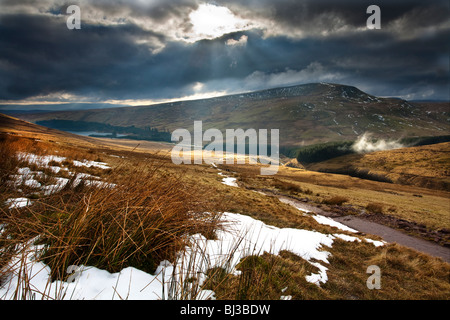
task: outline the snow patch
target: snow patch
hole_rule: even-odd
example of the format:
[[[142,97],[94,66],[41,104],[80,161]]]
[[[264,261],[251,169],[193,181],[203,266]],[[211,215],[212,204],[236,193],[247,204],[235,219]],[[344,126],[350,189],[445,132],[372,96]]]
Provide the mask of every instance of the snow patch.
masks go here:
[[[49,162],[53,161],[55,162],[59,162],[59,163],[67,159],[64,157],[52,155],[41,156],[30,153],[20,152],[18,153],[17,154],[17,158],[21,161],[25,161],[31,164],[35,164],[39,166],[48,167]]]
[[[364,240],[367,242],[374,244],[373,245],[377,247],[382,246],[383,246],[387,243],[384,241],[379,241],[366,238]]]
[[[17,168],[17,174],[11,175],[9,176],[10,180],[6,183],[16,188],[23,184],[25,186],[32,188],[39,188],[46,195],[50,195],[63,189],[70,180],[66,178],[58,177],[51,177],[52,180],[57,181],[49,185],[43,185],[34,177],[45,178],[49,177],[41,171],[32,171],[29,167]],[[24,152],[18,152],[16,155],[19,160],[42,167],[50,169],[53,173],[58,174],[61,170],[68,171],[68,168],[53,165],[49,165],[50,162],[55,162],[59,163],[67,159],[65,157],[50,155],[42,156]],[[75,173],[67,172],[71,175],[76,175],[72,187],[75,187],[83,181],[88,186],[94,186],[102,188],[112,188],[116,187],[116,184],[101,181],[101,178],[84,173]],[[103,169],[109,169],[110,167],[106,163],[86,160],[80,161],[74,160],[73,163],[78,166],[95,167]],[[15,199],[10,199],[9,208],[19,208],[32,204],[27,198],[16,198],[18,199],[22,199],[22,201],[12,201]],[[19,188],[17,191],[22,192]]]
[[[237,179],[233,177],[226,177],[222,179],[222,183],[226,185],[234,187],[238,187],[238,185],[236,181],[237,181]]]
[[[307,281],[318,284],[323,283],[327,281],[326,267],[321,263],[327,264],[330,253],[322,249],[331,246],[335,235],[327,235],[320,232],[288,228],[279,228],[265,224],[248,216],[224,212],[221,218],[226,227],[221,231],[217,231],[217,240],[208,240],[198,233],[190,238],[190,246],[183,252],[178,255],[178,259],[174,265],[164,260],[153,275],[131,267],[126,268],[117,273],[111,273],[94,267],[80,266],[76,269],[77,276],[75,282],[51,281],[49,267],[42,263],[37,258],[42,247],[32,247],[26,252],[25,265],[19,262],[24,260],[24,256],[19,256],[11,261],[7,268],[11,268],[11,272],[0,289],[0,298],[5,299],[14,299],[15,289],[24,287],[21,279],[29,279],[29,291],[23,295],[32,294],[34,299],[96,299],[100,300],[121,299],[150,299],[148,300],[175,298],[176,291],[170,290],[172,284],[195,276],[200,286],[205,280],[207,269],[215,267],[224,267],[229,273],[240,274],[236,267],[243,257],[251,255],[260,255],[266,252],[277,254],[282,250],[288,250],[309,262],[320,270],[318,274],[311,274],[306,277]],[[214,298],[214,292],[206,290],[201,292],[196,298],[203,299]]]
[[[346,226],[345,225],[333,220],[333,219],[324,216],[318,215],[313,215],[312,217],[319,223],[321,224],[330,226],[335,227],[344,231],[353,232],[358,232],[358,231],[353,229]]]
[[[229,186],[235,187],[239,187],[239,185],[237,183],[237,179],[233,177],[229,177],[222,173],[221,171],[213,161],[211,164],[213,168],[219,170],[218,175],[225,177],[223,178],[222,179],[222,183]]]
[[[317,285],[320,285],[320,283],[326,283],[328,279],[326,271],[329,269],[319,263],[313,262],[311,262],[312,265],[318,268],[319,268],[319,273],[310,275],[305,277],[308,282],[313,283]]]
[[[110,169],[111,167],[106,164],[108,163],[101,162],[84,160],[82,161],[73,160],[73,164],[76,166],[95,167],[103,169]]]
[[[22,197],[18,198],[11,198],[5,201],[6,205],[9,205],[9,209],[25,207],[31,204],[32,203],[30,199]]]

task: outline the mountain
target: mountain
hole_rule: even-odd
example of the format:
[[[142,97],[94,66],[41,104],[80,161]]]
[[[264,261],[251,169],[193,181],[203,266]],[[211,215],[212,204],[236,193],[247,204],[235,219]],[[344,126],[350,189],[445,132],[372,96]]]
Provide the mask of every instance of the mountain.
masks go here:
[[[68,120],[100,123],[123,127],[132,126],[139,128],[149,127],[165,131],[172,131],[178,128],[192,129],[195,120],[203,120],[203,131],[209,128],[228,129],[280,129],[280,145],[285,146],[299,146],[330,141],[352,140],[366,132],[372,132],[376,138],[401,138],[413,136],[433,136],[444,135],[450,131],[450,114],[448,110],[448,103],[414,103],[396,98],[381,98],[366,93],[355,87],[345,85],[325,83],[314,83],[288,87],[278,88],[206,99],[176,102],[145,106],[45,113],[35,114],[22,114],[17,116],[28,121],[37,122],[45,120]]]

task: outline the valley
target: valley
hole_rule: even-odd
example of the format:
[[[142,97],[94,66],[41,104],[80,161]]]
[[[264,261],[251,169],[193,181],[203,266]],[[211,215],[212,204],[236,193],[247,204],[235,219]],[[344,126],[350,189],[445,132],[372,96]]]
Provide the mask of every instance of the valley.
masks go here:
[[[92,266],[90,277],[106,272],[115,277],[126,277],[130,270],[150,282],[156,276],[162,283],[174,281],[164,277],[178,269],[174,253],[187,246],[189,255],[181,265],[190,265],[188,259],[200,259],[209,249],[211,254],[221,246],[225,260],[206,260],[208,268],[195,271],[202,274],[201,280],[176,293],[179,299],[324,299],[443,299],[449,295],[449,229],[448,190],[419,185],[381,182],[338,174],[315,171],[300,165],[293,167],[282,165],[275,176],[261,176],[259,164],[174,165],[169,157],[173,145],[160,142],[85,137],[43,127],[8,116],[1,116],[0,127],[2,154],[1,242],[3,248],[17,248],[2,257],[2,265],[9,266],[8,261],[20,252],[18,244],[33,239],[38,233],[45,241],[40,243],[53,253],[42,260],[57,281],[52,283],[68,290],[65,268],[68,264]],[[448,143],[370,153],[351,163],[374,171],[373,157],[386,159],[385,175],[416,167],[416,174],[438,182],[447,176],[445,165]],[[9,162],[7,155],[22,152],[43,156],[59,156],[61,160],[49,162],[47,169],[38,164]],[[366,268],[375,264],[382,269],[382,286],[379,291],[366,288]],[[153,227],[153,221],[159,221],[161,229],[172,235],[170,241],[159,235],[164,242],[149,242],[146,235]],[[357,225],[349,223],[360,220],[365,227],[371,224],[398,232],[402,237],[396,238],[377,233],[381,228],[359,230]],[[132,282],[123,285],[132,300],[142,295]],[[183,211],[201,214],[194,219],[199,226],[191,225],[188,215],[181,221]],[[19,174],[32,174],[20,182],[13,187],[8,181]],[[423,165],[430,152],[441,155],[442,160]],[[91,237],[88,243],[77,237],[78,227]],[[73,225],[66,235],[54,233],[67,223]],[[118,288],[110,294],[117,299],[124,298],[127,293]],[[45,285],[38,284],[33,294],[45,294]],[[77,297],[93,298],[85,291],[73,291]],[[184,242],[186,233],[198,240],[190,244]],[[227,269],[223,263],[233,257],[237,260]],[[349,163],[344,158],[330,159],[338,164]],[[164,293],[159,292],[146,299],[160,299]],[[52,192],[40,191],[33,180]],[[58,189],[49,189],[62,181],[68,181]],[[16,270],[6,268],[1,272],[5,276]],[[84,271],[80,273],[80,284],[88,274]],[[140,246],[147,246],[148,254],[141,253]],[[7,296],[20,291],[0,291]],[[196,249],[204,252],[198,256],[191,256]],[[90,163],[92,167],[75,166],[80,163]],[[92,164],[102,164],[107,169],[95,168]],[[412,244],[399,239],[415,239]],[[101,188],[101,182],[114,188]],[[205,212],[215,213],[212,217],[204,216]],[[321,164],[330,167],[335,164],[325,162]],[[245,230],[253,236],[246,239]],[[422,240],[428,245],[416,246]],[[141,230],[144,221],[149,227]],[[285,239],[277,245],[276,238]],[[53,172],[53,167],[59,167],[58,173]],[[407,156],[411,149],[415,157]],[[235,227],[237,233],[228,234]],[[77,247],[77,255],[70,254]],[[84,218],[83,211],[91,214]],[[100,299],[110,299],[101,294]]]
[[[203,121],[204,129],[216,128],[222,131],[229,128],[238,129],[280,129],[280,147],[293,148],[324,142],[355,140],[365,132],[369,132],[379,139],[398,139],[411,137],[447,135],[450,130],[448,104],[442,103],[416,103],[394,98],[386,98],[376,97],[351,86],[326,83],[314,83],[289,87],[278,88],[206,99],[174,102],[144,106],[90,110],[37,113],[24,113],[16,116],[27,121],[38,123],[42,121],[78,121],[124,127],[134,126],[141,129],[151,127],[163,132],[167,131],[171,132],[179,128],[193,129],[194,121]]]

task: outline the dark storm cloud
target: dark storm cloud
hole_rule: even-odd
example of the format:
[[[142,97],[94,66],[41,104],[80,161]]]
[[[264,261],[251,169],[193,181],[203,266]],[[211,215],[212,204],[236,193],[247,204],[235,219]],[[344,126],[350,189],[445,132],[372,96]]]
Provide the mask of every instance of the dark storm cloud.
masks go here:
[[[270,0],[230,1],[218,1],[235,7],[235,11],[241,11],[246,18],[255,19],[265,18],[276,22],[274,30],[268,30],[269,34],[280,28],[287,36],[289,28],[294,35],[295,30],[301,30],[307,35],[332,31],[346,26],[354,28],[365,27],[367,18],[366,10],[370,5],[375,4],[381,8],[382,18],[382,24],[384,28],[402,28],[401,32],[407,33],[419,28],[433,26],[448,21],[449,7],[448,1],[444,0],[425,1],[419,0],[399,0],[395,1],[387,0],[374,1],[370,0],[350,0],[344,1],[322,0],[305,0],[301,1],[291,0],[284,0],[274,1]]]
[[[426,98],[425,94],[434,86],[434,97],[441,99],[448,99],[448,50],[445,44],[450,35],[449,30],[442,30],[435,33],[432,37],[404,40],[400,42],[392,35],[388,33],[379,33],[370,37],[362,33],[354,33],[351,37],[343,36],[328,39],[324,41],[320,39],[310,38],[294,41],[285,37],[276,37],[264,39],[247,32],[249,38],[244,53],[236,57],[236,78],[247,77],[241,81],[237,81],[237,88],[244,88],[250,90],[258,89],[265,82],[269,82],[270,86],[278,86],[320,81],[337,82],[356,86],[366,90],[370,93],[385,96],[407,96],[413,98]],[[233,70],[229,70],[228,77],[233,77]]]
[[[44,16],[15,15],[5,16],[0,20],[0,62],[3,67],[0,71],[3,86],[0,98],[7,99],[15,99],[27,97],[39,94],[46,94],[56,91],[69,91],[82,92],[92,86],[97,90],[103,90],[116,89],[116,83],[120,82],[119,76],[122,71],[126,81],[128,67],[132,70],[134,61],[138,61],[147,55],[148,47],[140,47],[133,42],[133,38],[144,36],[161,40],[162,36],[128,25],[110,27],[100,26],[86,26],[81,33],[66,29],[65,20]]]
[[[340,1],[293,1],[289,0],[215,1],[217,5],[227,6],[235,15],[252,22],[252,28],[219,36],[215,39],[190,42],[181,41],[192,31],[188,14],[199,6],[196,0],[162,1],[79,1],[82,11],[82,30],[68,30],[66,26],[65,1],[47,0],[36,6],[25,2],[8,1],[1,2],[0,29],[0,100],[14,100],[67,93],[93,101],[102,101],[114,99],[166,99],[186,96],[201,92],[216,91],[231,92],[260,89],[268,87],[320,81],[337,82],[354,85],[377,95],[448,99],[448,47],[449,29],[448,20],[449,6],[446,1],[377,1],[381,8],[382,30],[365,30],[366,7],[373,2],[364,0]]]

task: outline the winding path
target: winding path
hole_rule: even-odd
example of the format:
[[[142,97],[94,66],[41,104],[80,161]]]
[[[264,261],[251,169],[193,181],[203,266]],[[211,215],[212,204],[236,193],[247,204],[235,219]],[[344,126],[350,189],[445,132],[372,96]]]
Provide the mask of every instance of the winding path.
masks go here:
[[[386,242],[395,243],[402,245],[433,256],[442,258],[445,262],[450,263],[450,248],[444,247],[429,241],[408,235],[400,231],[378,223],[372,222],[356,216],[349,216],[333,217],[332,214],[314,206],[302,202],[285,196],[278,196],[279,199],[301,210],[305,210],[310,211],[316,214],[325,216],[349,227],[364,233],[376,235],[382,237]]]
[[[317,207],[283,195],[275,195],[276,196],[283,202],[291,205],[300,210],[305,211],[312,212],[316,214],[324,216],[360,232],[379,236],[385,241],[391,243],[397,243],[404,246],[429,255],[440,258],[445,262],[450,263],[450,248],[444,247],[438,244],[415,237],[406,234],[400,231],[379,223],[374,222],[355,216],[343,216],[337,217],[332,213],[323,210]],[[274,195],[265,191],[255,191],[265,195]],[[213,165],[214,168],[218,169],[217,166]]]

